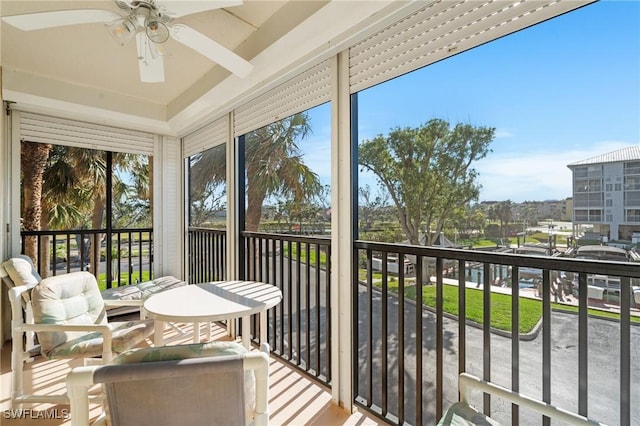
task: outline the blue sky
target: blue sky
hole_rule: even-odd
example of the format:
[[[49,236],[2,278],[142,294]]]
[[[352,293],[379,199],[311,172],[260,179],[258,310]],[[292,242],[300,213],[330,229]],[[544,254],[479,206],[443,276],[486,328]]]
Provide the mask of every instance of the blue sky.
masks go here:
[[[571,175],[567,164],[640,143],[640,2],[605,0],[479,47],[364,91],[358,95],[360,141],[386,132],[395,127],[417,127],[432,118],[444,118],[452,124],[460,122],[496,128],[496,136],[490,147],[493,151],[475,166],[480,174],[481,191],[480,200],[511,200],[518,203],[527,200],[562,199],[571,196]],[[323,105],[311,111],[313,135],[301,145],[307,161],[327,184],[330,178],[329,152],[329,105]],[[361,176],[361,182],[375,187],[375,180],[370,176]]]

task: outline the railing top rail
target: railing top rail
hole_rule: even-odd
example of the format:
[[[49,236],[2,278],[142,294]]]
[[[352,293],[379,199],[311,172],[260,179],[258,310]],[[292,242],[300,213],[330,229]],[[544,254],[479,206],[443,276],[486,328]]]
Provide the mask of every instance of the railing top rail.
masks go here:
[[[187,231],[204,231],[209,232],[226,233],[226,229],[216,228],[203,227],[193,226],[189,226]]]
[[[56,235],[79,234],[92,234],[107,233],[107,229],[76,229],[74,230],[47,230],[29,231],[25,230],[21,231],[21,235],[27,236],[50,235]],[[153,228],[133,228],[119,229],[115,228],[110,231],[113,233],[145,232],[153,232]]]
[[[274,233],[270,232],[254,232],[244,231],[240,234],[246,238],[258,238],[269,239],[286,240],[288,241],[319,244],[330,244],[332,238],[328,236],[291,235],[293,234]],[[221,229],[198,227],[189,227],[188,230],[190,231],[218,233],[226,233],[226,230]]]
[[[331,240],[331,236],[310,236],[308,235],[304,236],[288,234],[277,233],[255,232],[245,231],[241,233],[243,237],[256,238],[273,239],[277,239],[290,241],[297,242],[307,242],[317,244],[317,243],[324,244],[330,244]]]
[[[592,274],[599,274],[640,278],[640,264],[632,262],[625,262],[570,258],[566,257],[548,257],[532,256],[510,253],[463,249],[418,246],[399,243],[381,243],[357,240],[355,244],[355,248],[376,251],[399,253],[404,255],[429,257],[476,262],[517,266],[552,270],[582,272]]]

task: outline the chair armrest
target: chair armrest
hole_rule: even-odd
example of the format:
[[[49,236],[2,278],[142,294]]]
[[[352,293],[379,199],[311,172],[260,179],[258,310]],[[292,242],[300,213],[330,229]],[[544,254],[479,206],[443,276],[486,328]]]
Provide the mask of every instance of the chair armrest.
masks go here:
[[[255,414],[254,425],[259,426],[267,426],[269,417],[268,404],[269,370],[269,344],[263,343],[260,351],[246,353],[243,357],[243,366],[245,370],[253,370],[255,379]]]
[[[88,390],[89,386],[93,385],[93,377],[95,370],[100,366],[82,366],[73,368],[66,378],[66,382],[67,394],[70,401],[71,426],[86,425],[89,421],[89,401]]]
[[[599,422],[566,410],[545,402],[511,390],[497,384],[486,381],[467,373],[462,372],[459,376],[459,382],[460,398],[462,403],[468,404],[471,389],[476,389],[516,404],[521,407],[533,410],[551,418],[570,425],[604,425]]]
[[[102,357],[104,362],[110,362],[112,357],[112,328],[107,324],[23,324],[19,327],[24,331],[46,331],[53,332],[68,331],[73,332],[77,331],[94,332],[102,333],[103,338],[103,343],[102,345],[103,353]]]
[[[32,331],[72,331],[70,332],[78,331],[97,332],[111,335],[112,331],[110,326],[107,324],[24,324],[21,329]]]

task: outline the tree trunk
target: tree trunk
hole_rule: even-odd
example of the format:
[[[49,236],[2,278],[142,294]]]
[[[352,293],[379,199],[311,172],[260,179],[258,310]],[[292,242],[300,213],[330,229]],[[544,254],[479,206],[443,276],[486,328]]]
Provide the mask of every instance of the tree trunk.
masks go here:
[[[105,234],[96,233],[91,235],[90,242],[91,240],[90,256],[91,272],[97,277],[99,276],[100,254],[101,242]],[[97,230],[102,228],[102,223],[104,218],[106,201],[101,194],[97,193],[94,197],[94,203],[92,215],[92,229]],[[110,276],[105,278],[109,280]]]
[[[51,241],[49,236],[42,236],[41,239],[38,258],[40,261],[39,268],[40,266],[40,274],[42,278],[48,277],[51,269],[51,251],[52,249],[54,254],[56,250],[55,243],[55,236],[53,240],[53,249],[50,244]],[[52,209],[44,196],[41,201],[42,212],[41,213],[41,230],[49,229],[48,222],[49,224],[49,211]],[[55,269],[55,261],[53,266]]]
[[[262,207],[266,194],[266,188],[262,185],[257,185],[253,182],[257,179],[257,173],[251,166],[247,166],[247,186],[248,190],[247,199],[247,205],[245,231],[257,232],[261,219]],[[254,279],[255,275],[255,262],[257,251],[257,247],[251,239],[247,250],[249,258],[245,260],[249,266],[248,270],[246,271],[247,275],[246,279]]]
[[[257,232],[258,230],[261,219],[262,206],[265,198],[266,198],[266,187],[263,185],[259,185],[255,184],[255,180],[258,179],[256,170],[252,167],[248,165],[247,168],[247,187],[248,191],[247,198],[247,206],[245,230],[252,232]]]
[[[42,236],[40,240],[39,252],[38,255],[40,271],[39,272],[42,278],[48,277],[51,265],[51,261],[50,256],[51,252],[50,247],[50,238],[47,234],[47,236]]]
[[[23,187],[22,229],[30,231],[36,231],[41,229],[43,175],[47,160],[52,146],[49,144],[45,144],[30,142],[22,142],[21,147],[21,166],[23,178],[22,189]],[[38,246],[36,237],[27,237],[25,243],[25,254],[33,259],[34,263],[38,266]]]

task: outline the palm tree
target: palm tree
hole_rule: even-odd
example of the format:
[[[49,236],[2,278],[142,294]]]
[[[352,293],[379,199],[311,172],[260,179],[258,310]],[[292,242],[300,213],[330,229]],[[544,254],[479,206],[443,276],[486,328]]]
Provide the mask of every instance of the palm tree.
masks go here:
[[[45,230],[51,229],[55,230],[74,229],[82,228],[89,220],[91,213],[92,187],[88,187],[80,180],[78,163],[69,155],[70,147],[54,145],[51,150],[43,172],[44,184],[41,200],[43,210],[42,221],[40,229]],[[44,251],[42,255],[41,273],[47,276],[50,264],[49,241],[42,245]]]
[[[297,141],[305,138],[311,131],[307,114],[299,113],[252,132],[246,135],[246,154],[247,198],[246,231],[257,231],[260,223],[263,203],[268,196],[277,195],[292,198],[294,202],[299,203],[312,198],[322,191],[322,186],[318,177],[304,162],[298,146]]]
[[[152,172],[152,158],[140,155],[121,153],[113,153],[113,170],[112,201],[113,207],[128,212],[124,215],[117,216],[112,209],[113,223],[114,228],[124,228],[141,223],[145,226],[152,226]]]
[[[94,230],[103,227],[104,217],[106,210],[106,184],[107,168],[105,151],[56,145],[50,146],[43,163],[35,163],[32,159],[22,165],[23,172],[37,171],[43,176],[40,195],[36,201],[41,211],[41,221],[32,229],[75,229],[84,228],[89,222]],[[130,173],[133,179],[133,187],[137,192],[139,198],[149,199],[151,192],[148,175],[150,163],[140,156],[132,154],[114,153],[113,158],[114,168]],[[114,173],[113,187],[116,200],[129,190],[129,186],[119,180],[117,173]],[[41,255],[44,263],[42,270],[45,275],[49,268],[48,244],[41,244],[47,251]],[[93,268],[97,268],[99,260],[96,250],[90,250],[89,260]],[[97,248],[102,235],[92,236],[92,247]],[[22,185],[26,196],[32,185],[25,180]]]
[[[207,226],[213,214],[218,211],[222,211],[226,209],[226,204],[225,200],[226,192],[226,150],[224,145],[218,145],[200,153],[194,155],[190,157],[189,191],[189,201],[190,205],[189,220],[189,226]]]
[[[24,141],[21,144],[21,161],[23,196],[22,222],[23,229],[31,231],[40,230],[42,215],[42,206],[40,201],[42,194],[44,180],[43,175],[44,168],[52,148],[52,144],[47,144]],[[36,262],[38,261],[38,246],[36,237],[28,237],[25,242],[25,254],[30,257]]]
[[[505,238],[508,238],[507,231],[508,224],[512,221],[513,217],[512,211],[512,207],[513,203],[509,200],[505,200],[498,203],[495,209],[495,217],[499,220],[501,233]]]
[[[304,162],[297,143],[308,135],[311,130],[307,114],[299,113],[249,133],[245,137],[245,157],[247,188],[247,208],[245,229],[249,231],[257,231],[260,223],[264,200],[270,196],[281,196],[290,198],[298,203],[308,200],[321,193],[323,188],[318,177]],[[218,185],[225,182],[226,170],[225,150],[221,149],[211,149],[193,157],[191,161],[191,185],[192,197],[204,192],[206,185]]]
[[[89,188],[93,208],[91,214],[91,229],[103,229],[107,205],[106,191],[107,161],[105,152],[87,149],[71,148],[69,154],[70,160],[76,165],[76,169],[82,188]],[[134,187],[142,198],[148,198],[151,192],[148,178],[148,169],[139,155],[123,153],[114,153],[112,157],[112,168],[121,170],[125,172],[130,172],[134,180]],[[128,192],[128,187],[119,179],[118,174],[114,172],[112,186],[114,193],[114,200],[119,199]],[[99,252],[94,249],[90,251],[90,260],[93,270],[97,270],[99,262]],[[101,234],[94,234],[91,239],[91,247],[97,248],[105,236]]]
[[[89,221],[92,229],[101,229],[104,217],[106,170],[106,157],[104,151],[64,146],[55,146],[45,172],[46,176],[46,189],[43,194],[42,204],[47,207],[47,211],[55,213],[43,225],[43,229],[73,229],[84,228]],[[95,254],[95,250],[89,250],[89,260],[93,270],[97,270],[99,259]],[[96,247],[99,240],[96,236],[91,236],[91,247]]]
[[[54,145],[51,150],[44,172],[44,178],[45,182],[42,195],[43,217],[42,229],[77,229],[88,220],[88,208],[91,204],[91,191],[84,187],[80,181],[77,171],[77,164],[69,156],[69,147]]]

